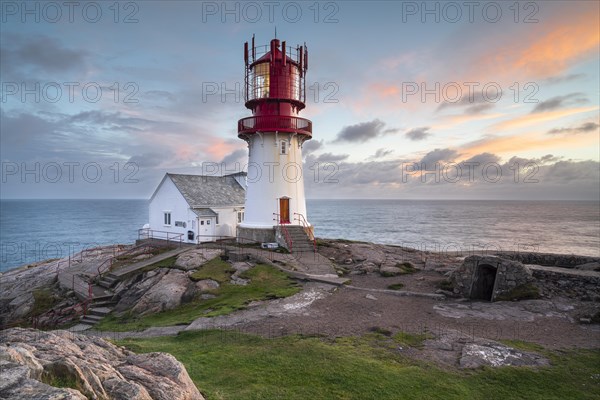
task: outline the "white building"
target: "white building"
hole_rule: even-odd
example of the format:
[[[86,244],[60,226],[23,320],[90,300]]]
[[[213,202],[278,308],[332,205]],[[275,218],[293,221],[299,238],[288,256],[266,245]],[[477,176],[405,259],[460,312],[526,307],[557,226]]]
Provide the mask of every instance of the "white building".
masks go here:
[[[176,240],[182,239],[188,243],[206,242],[228,237],[236,237],[237,227],[244,219],[244,208],[246,185],[246,173],[243,172],[224,176],[210,176],[175,174],[166,173],[150,199],[149,210],[149,226],[145,227],[145,234],[154,238]]]

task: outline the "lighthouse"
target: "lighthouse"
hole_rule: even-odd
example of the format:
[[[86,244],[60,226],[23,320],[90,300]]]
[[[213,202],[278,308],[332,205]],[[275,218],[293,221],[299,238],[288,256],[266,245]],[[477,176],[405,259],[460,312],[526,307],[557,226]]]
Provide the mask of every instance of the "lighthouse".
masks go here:
[[[247,41],[244,45],[245,77],[245,107],[252,111],[252,116],[238,120],[238,137],[247,142],[249,153],[244,221],[238,226],[238,239],[254,242],[285,241],[289,249],[291,238],[289,232],[305,231],[312,239],[312,227],[307,221],[302,165],[302,144],[312,138],[312,121],[298,116],[299,112],[305,108],[305,77],[308,65],[308,54],[306,45],[291,47],[275,38],[267,46],[256,46],[253,36],[250,46]]]

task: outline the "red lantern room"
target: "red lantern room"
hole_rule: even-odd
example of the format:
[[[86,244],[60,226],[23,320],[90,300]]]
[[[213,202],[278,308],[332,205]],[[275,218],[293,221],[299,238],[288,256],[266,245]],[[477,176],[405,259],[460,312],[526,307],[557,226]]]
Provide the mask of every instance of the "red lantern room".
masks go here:
[[[294,48],[287,46],[285,41],[281,42],[277,39],[273,39],[268,46],[255,46],[253,37],[250,49],[247,41],[244,45],[245,75],[245,106],[252,111],[253,116],[241,119],[238,123],[238,137],[248,141],[255,133],[276,132],[296,133],[300,143],[312,138],[312,122],[307,119],[298,117],[298,112],[305,107],[305,75],[308,64],[308,54],[306,45]]]

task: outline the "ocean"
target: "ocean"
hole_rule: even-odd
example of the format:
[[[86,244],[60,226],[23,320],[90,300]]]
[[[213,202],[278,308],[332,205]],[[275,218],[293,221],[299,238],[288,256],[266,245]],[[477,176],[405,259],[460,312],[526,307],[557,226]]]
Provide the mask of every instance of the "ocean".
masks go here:
[[[585,255],[600,257],[600,206],[598,202],[573,201],[472,201],[420,200],[307,200],[308,220],[314,225],[317,237],[339,238],[405,246],[430,251],[459,251],[466,253],[483,250],[530,251]],[[137,230],[148,222],[148,200],[1,200],[0,205],[0,272],[25,264],[50,258],[59,258],[82,249],[102,245],[134,242],[137,237]]]

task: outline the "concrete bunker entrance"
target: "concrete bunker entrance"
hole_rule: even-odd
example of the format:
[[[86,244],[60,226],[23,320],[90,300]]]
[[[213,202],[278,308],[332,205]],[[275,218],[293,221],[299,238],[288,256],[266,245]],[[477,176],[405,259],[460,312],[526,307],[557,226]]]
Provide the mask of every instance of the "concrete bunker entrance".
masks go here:
[[[472,286],[470,298],[479,300],[492,301],[493,292],[497,273],[497,268],[488,264],[481,264],[477,266]]]

